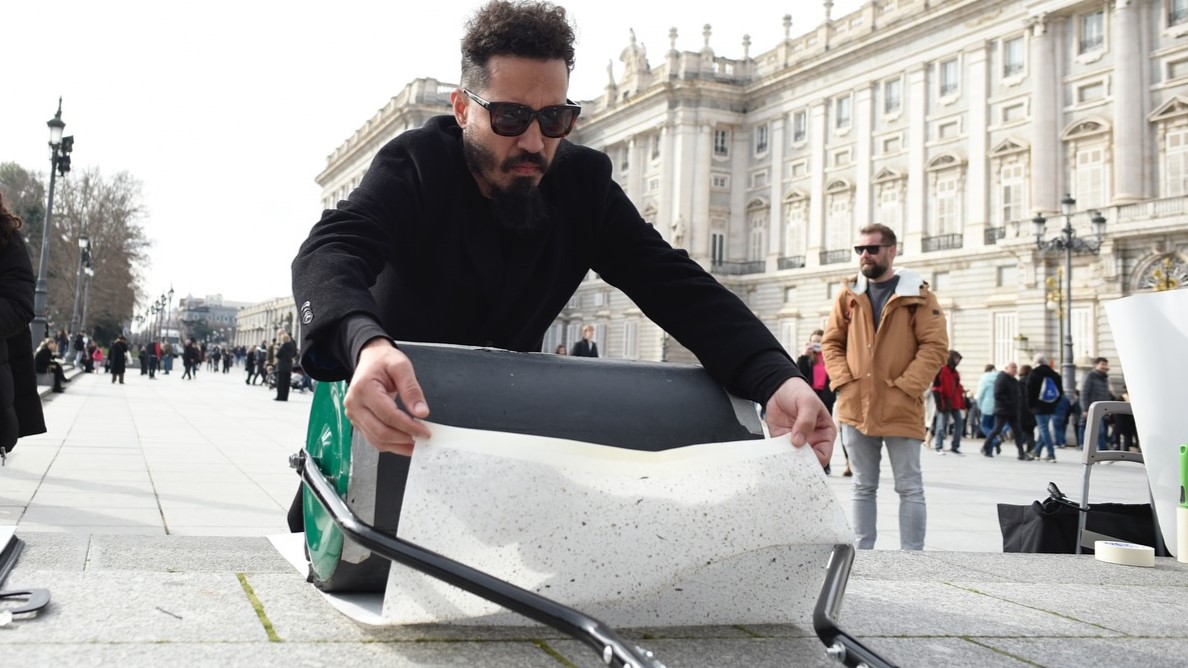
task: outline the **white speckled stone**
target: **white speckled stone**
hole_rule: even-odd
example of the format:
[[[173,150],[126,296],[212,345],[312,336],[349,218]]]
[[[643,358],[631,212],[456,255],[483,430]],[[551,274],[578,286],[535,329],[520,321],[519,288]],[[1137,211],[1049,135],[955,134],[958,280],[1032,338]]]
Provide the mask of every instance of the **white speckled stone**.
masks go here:
[[[613,626],[805,623],[819,593],[831,546],[853,540],[845,516],[825,481],[819,464],[807,448],[793,448],[786,439],[695,445],[655,454],[556,439],[433,426],[433,439],[415,446],[400,524],[400,537],[586,612]],[[392,570],[384,605],[384,618],[393,623],[458,622],[508,625],[527,623],[525,618],[399,565]]]

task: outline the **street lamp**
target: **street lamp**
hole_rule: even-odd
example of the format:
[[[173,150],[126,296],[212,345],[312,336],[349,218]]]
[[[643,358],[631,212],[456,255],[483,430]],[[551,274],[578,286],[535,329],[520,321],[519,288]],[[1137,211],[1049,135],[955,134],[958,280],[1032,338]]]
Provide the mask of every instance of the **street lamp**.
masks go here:
[[[80,251],[79,262],[72,314],[70,324],[70,332],[72,335],[80,332],[78,319],[80,298],[82,290],[83,274],[87,261],[87,255],[90,243],[89,236],[84,232],[79,236],[78,243]]]
[[[171,286],[167,293],[168,299],[166,306],[166,335],[168,335],[171,326],[172,306],[172,299],[174,295],[174,290],[171,284]]]
[[[34,347],[49,336],[47,313],[48,307],[48,292],[46,283],[49,261],[49,233],[52,226],[53,202],[55,182],[58,172],[64,178],[70,170],[70,155],[74,140],[73,136],[62,137],[65,125],[61,118],[61,97],[58,109],[53,119],[47,122],[50,132],[49,142],[51,163],[50,179],[40,254],[40,261],[36,286],[34,306],[35,315],[30,327]]]
[[[1065,302],[1063,312],[1063,329],[1062,372],[1065,395],[1071,397],[1075,389],[1075,365],[1073,359],[1073,346],[1071,330],[1072,295],[1071,278],[1073,253],[1098,255],[1104,238],[1106,220],[1099,210],[1091,210],[1091,219],[1095,240],[1088,240],[1078,237],[1072,225],[1071,218],[1076,201],[1067,193],[1061,202],[1065,226],[1061,231],[1062,235],[1045,241],[1046,218],[1038,212],[1033,222],[1037,248],[1044,254],[1052,254],[1061,252],[1065,254],[1063,295]]]
[[[86,282],[84,290],[82,317],[80,327],[85,329],[88,317],[90,298],[89,292],[92,282],[93,277],[95,273],[88,256],[86,265],[84,271],[86,275]]]

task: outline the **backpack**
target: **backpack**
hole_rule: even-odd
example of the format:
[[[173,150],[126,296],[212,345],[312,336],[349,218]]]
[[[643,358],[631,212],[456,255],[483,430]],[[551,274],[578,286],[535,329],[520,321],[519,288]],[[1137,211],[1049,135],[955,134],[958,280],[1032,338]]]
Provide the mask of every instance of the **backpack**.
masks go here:
[[[1059,389],[1051,376],[1045,376],[1041,384],[1038,397],[1039,401],[1046,403],[1054,403],[1060,398],[1061,394]]]

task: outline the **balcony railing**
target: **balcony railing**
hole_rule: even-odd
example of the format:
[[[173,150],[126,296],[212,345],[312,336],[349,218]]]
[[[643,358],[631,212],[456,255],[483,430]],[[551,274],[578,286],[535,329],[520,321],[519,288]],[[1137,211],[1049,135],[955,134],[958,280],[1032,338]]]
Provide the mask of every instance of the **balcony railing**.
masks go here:
[[[763,273],[765,269],[765,261],[758,261],[737,262],[723,261],[715,262],[711,264],[711,272],[723,275],[742,275],[759,273]]]
[[[950,250],[962,248],[963,242],[963,235],[959,233],[952,233],[922,238],[922,251],[927,252],[942,250]]]
[[[847,262],[853,252],[852,248],[845,248],[841,249],[820,251],[820,265],[838,264]]]
[[[777,263],[778,270],[796,269],[805,267],[806,261],[805,256],[789,256],[778,258]]]
[[[998,240],[1005,238],[1006,234],[1006,226],[1000,227],[989,227],[985,229],[984,236],[984,243],[987,245],[996,245]]]

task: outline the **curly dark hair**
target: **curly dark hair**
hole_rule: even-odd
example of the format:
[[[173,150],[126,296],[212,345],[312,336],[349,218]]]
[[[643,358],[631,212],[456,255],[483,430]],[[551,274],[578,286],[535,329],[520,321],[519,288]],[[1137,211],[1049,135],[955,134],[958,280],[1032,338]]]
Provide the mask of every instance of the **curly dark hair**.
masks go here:
[[[505,0],[493,0],[480,9],[468,23],[462,42],[462,86],[482,91],[489,83],[488,61],[493,56],[510,55],[543,60],[562,59],[571,73],[574,66],[574,31],[566,16],[566,10],[547,1]]]
[[[11,238],[23,225],[23,221],[15,214],[9,211],[4,203],[2,191],[0,193],[0,248],[6,247]]]

